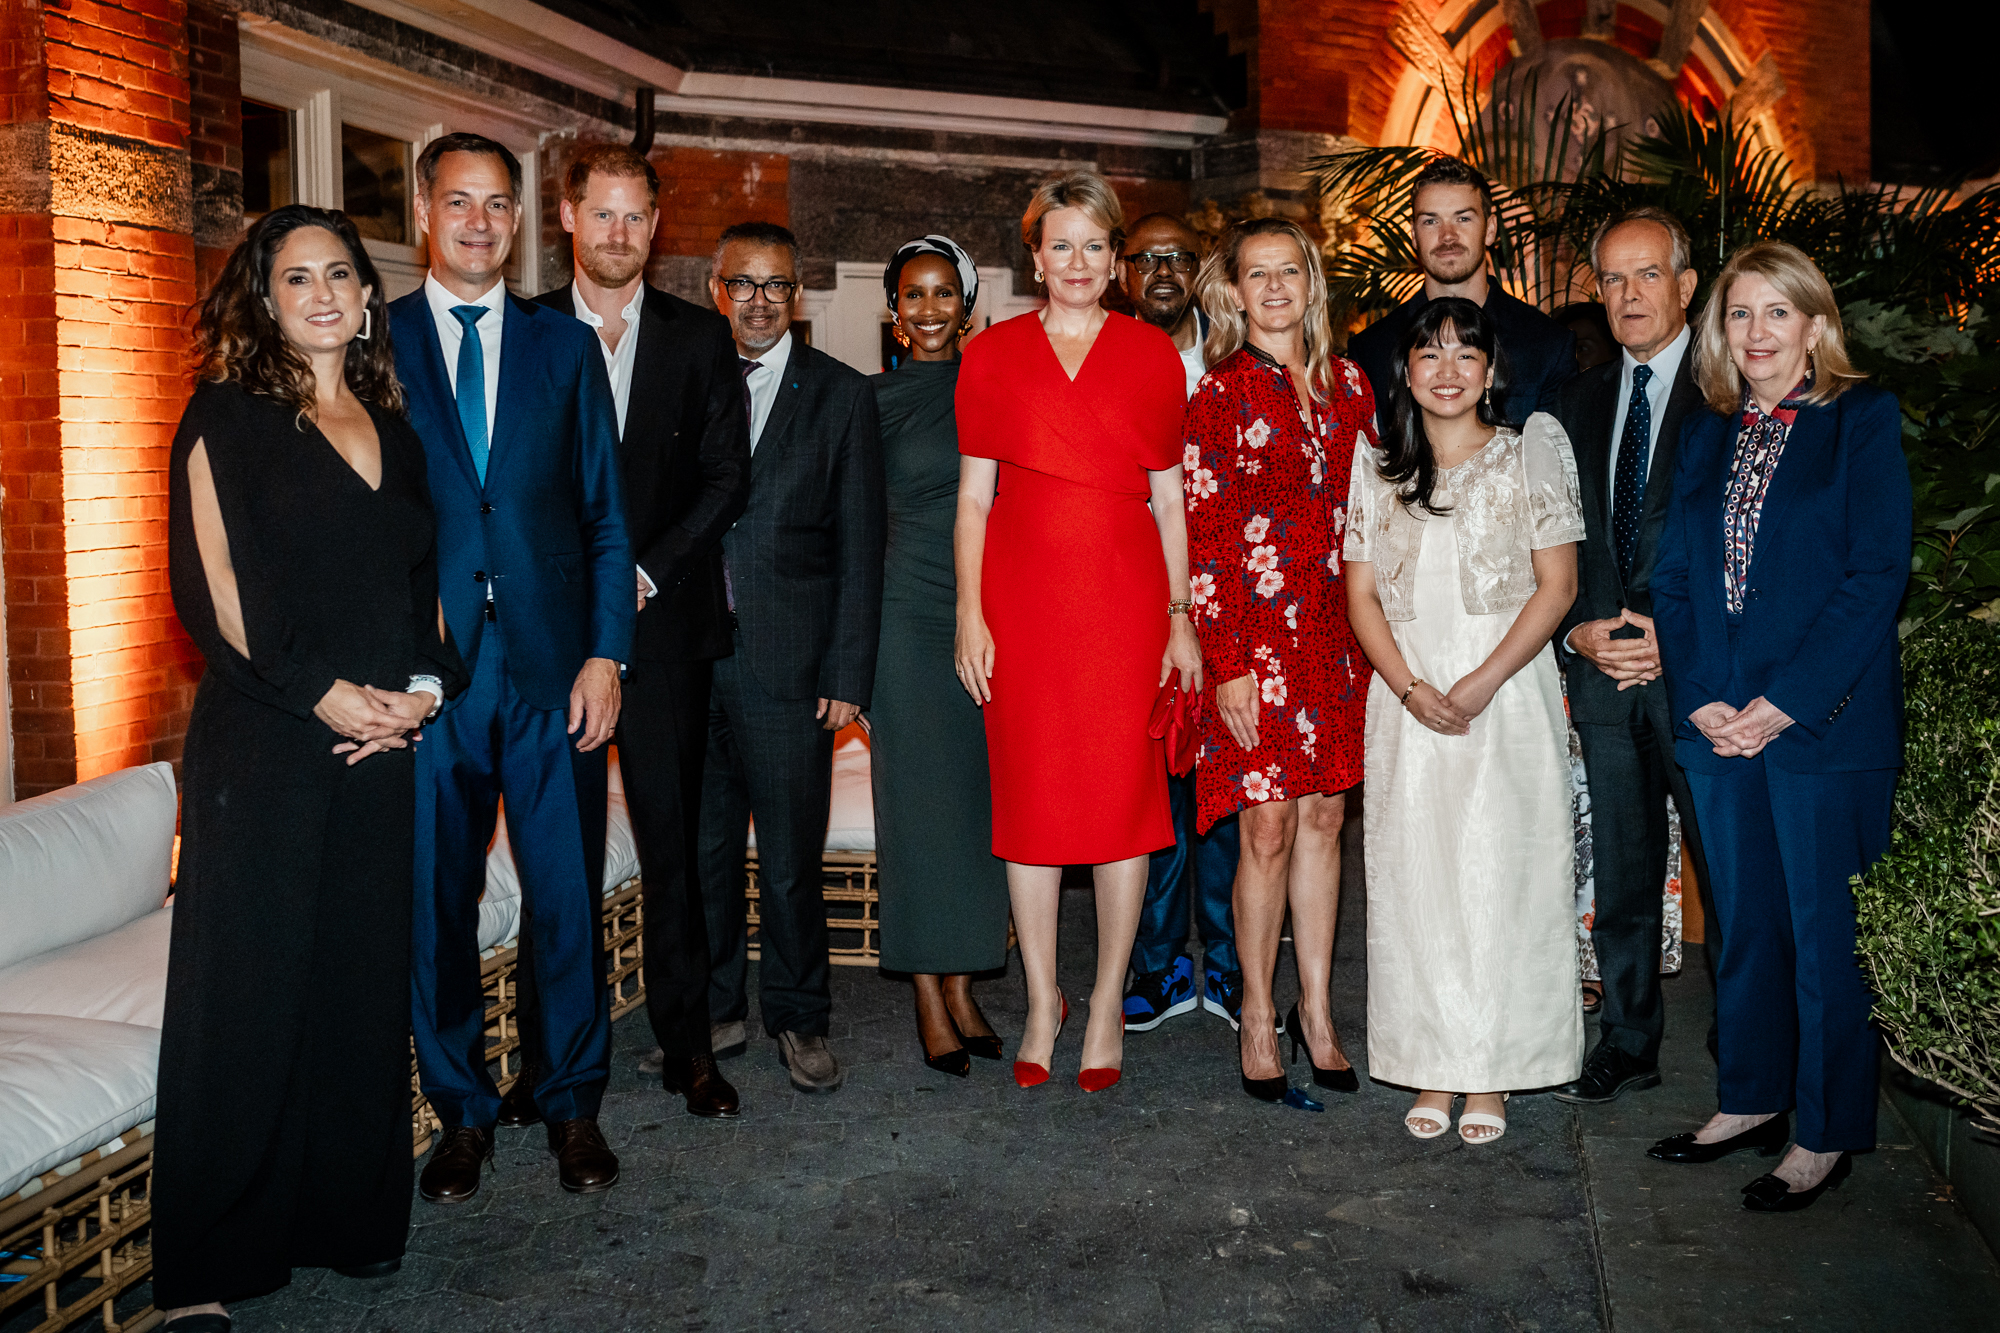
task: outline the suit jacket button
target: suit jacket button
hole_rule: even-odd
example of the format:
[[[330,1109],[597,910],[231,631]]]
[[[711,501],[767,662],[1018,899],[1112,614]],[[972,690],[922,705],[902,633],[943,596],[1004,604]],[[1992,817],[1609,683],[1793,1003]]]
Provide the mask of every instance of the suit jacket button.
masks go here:
[[[486,582],[486,573],[482,570],[475,570],[472,576],[475,583],[482,583]]]
[[[483,515],[490,514],[493,510],[492,503],[482,502],[479,512]]]

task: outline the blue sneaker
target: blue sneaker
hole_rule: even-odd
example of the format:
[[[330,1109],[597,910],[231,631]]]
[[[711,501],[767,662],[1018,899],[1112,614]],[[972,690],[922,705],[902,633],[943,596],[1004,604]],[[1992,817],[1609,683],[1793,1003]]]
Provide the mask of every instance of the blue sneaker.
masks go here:
[[[1238,972],[1225,973],[1206,969],[1204,991],[1201,1003],[1204,1009],[1225,1019],[1233,1030],[1240,1030],[1240,1018],[1242,977]],[[1274,1030],[1281,1035],[1285,1032],[1284,1018],[1278,1017]]]
[[[1196,990],[1191,959],[1183,954],[1166,970],[1138,975],[1130,982],[1123,1006],[1125,1031],[1151,1031],[1171,1017],[1194,1010],[1201,1002]]]

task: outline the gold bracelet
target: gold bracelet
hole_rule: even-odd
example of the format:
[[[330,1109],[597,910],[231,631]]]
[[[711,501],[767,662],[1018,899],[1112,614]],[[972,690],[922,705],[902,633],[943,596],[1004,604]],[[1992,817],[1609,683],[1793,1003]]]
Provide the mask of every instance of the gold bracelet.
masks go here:
[[[1421,678],[1414,678],[1399,698],[1399,704],[1405,706],[1410,695],[1418,685],[1424,683]]]
[[[1193,603],[1188,600],[1172,600],[1169,604],[1169,616],[1180,614],[1191,614]]]

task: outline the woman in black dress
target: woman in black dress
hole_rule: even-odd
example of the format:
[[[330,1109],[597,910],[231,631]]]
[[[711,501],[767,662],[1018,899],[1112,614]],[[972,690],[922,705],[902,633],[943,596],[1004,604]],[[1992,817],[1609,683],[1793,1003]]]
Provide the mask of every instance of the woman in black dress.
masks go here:
[[[402,416],[379,280],[352,224],[337,212],[288,205],[253,225],[202,307],[198,333],[199,381],[174,441],[171,463],[170,577],[178,616],[207,661],[185,741],[180,859],[160,1062],[154,1224],[154,1297],[175,1333],[220,1333],[230,1325],[221,1305],[287,1284],[293,1266],[328,1266],[357,1277],[393,1272],[403,1251],[411,1198],[409,976],[414,730],[464,678],[441,618],[423,448]]]
[[[960,466],[953,404],[959,368],[958,339],[969,325],[978,285],[977,269],[963,250],[944,236],[927,236],[901,246],[884,273],[885,292],[905,356],[896,369],[875,377],[887,489],[889,523],[874,701],[869,713],[879,869],[882,967],[913,974],[920,1039],[928,1066],[961,1077],[970,1071],[969,1053],[998,1060],[1002,1046],[970,994],[970,973],[1004,967],[1009,904],[1004,864],[992,855],[990,788],[983,717],[955,678],[956,592],[952,546]]]

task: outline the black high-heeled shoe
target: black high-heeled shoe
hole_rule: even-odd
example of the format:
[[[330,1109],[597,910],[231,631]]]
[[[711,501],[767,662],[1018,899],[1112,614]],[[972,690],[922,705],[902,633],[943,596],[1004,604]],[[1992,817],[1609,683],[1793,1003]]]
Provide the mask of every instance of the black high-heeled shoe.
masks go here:
[[[1244,1092],[1255,1099],[1268,1103],[1281,1103],[1290,1089],[1289,1079],[1282,1073],[1277,1076],[1261,1079],[1253,1079],[1247,1075],[1241,1075],[1241,1084]]]
[[[1685,1132],[1660,1140],[1646,1150],[1646,1155],[1657,1160],[1686,1164],[1707,1164],[1742,1150],[1753,1149],[1762,1157],[1774,1156],[1783,1151],[1789,1142],[1789,1113],[1780,1113],[1730,1138],[1707,1144],[1698,1142],[1694,1133]]]
[[[1310,1046],[1304,1046],[1313,1070],[1313,1082],[1317,1086],[1345,1093],[1353,1093],[1359,1090],[1358,1075],[1352,1066],[1339,1070],[1321,1068],[1311,1061]],[[1304,1043],[1299,1018],[1299,1007],[1296,1002],[1287,1013],[1284,1031],[1291,1041],[1291,1060],[1287,1063],[1295,1063]]]
[[[1003,1052],[1002,1038],[991,1032],[978,1036],[968,1036],[960,1029],[947,1004],[947,1016],[966,1051],[980,1059],[995,1060],[1002,1058]],[[975,1001],[974,1012],[979,1012]]]
[[[924,1040],[921,1018],[919,1024],[919,1041],[925,1065],[934,1071],[961,1078],[968,1077],[970,1069],[970,1059],[964,1046],[933,1056]],[[956,1024],[952,1022],[947,1010],[947,1021],[956,1036]]]
[[[1774,1174],[1764,1174],[1743,1188],[1743,1206],[1746,1210],[1771,1213],[1802,1211],[1810,1206],[1827,1190],[1837,1188],[1851,1173],[1851,1154],[1843,1152],[1819,1183],[1807,1190],[1794,1191],[1786,1181]]]

